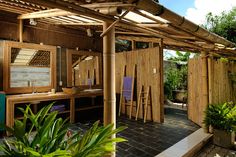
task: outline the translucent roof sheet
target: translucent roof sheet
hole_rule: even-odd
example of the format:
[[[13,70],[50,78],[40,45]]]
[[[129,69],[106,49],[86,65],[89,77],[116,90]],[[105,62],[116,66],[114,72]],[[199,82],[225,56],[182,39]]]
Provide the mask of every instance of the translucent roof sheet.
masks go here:
[[[12,65],[27,65],[33,57],[37,52],[37,50],[29,49],[21,49],[16,57],[16,58],[13,63],[10,64]]]

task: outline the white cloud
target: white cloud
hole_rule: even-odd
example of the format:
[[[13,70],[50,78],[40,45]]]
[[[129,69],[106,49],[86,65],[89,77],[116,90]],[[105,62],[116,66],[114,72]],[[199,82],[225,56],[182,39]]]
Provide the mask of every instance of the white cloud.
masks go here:
[[[197,24],[204,24],[205,22],[205,17],[207,13],[211,12],[215,15],[219,15],[220,13],[224,11],[228,11],[232,9],[232,7],[236,6],[236,0],[195,0],[194,5],[195,5],[194,8],[188,8],[186,14],[186,18],[193,22]]]

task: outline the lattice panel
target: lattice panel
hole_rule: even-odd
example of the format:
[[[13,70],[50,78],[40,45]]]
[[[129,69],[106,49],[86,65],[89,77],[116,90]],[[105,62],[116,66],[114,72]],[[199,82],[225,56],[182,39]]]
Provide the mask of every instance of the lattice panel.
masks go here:
[[[50,67],[50,53],[49,51],[45,51],[39,50],[30,61],[28,64],[28,65],[33,66],[49,67]]]

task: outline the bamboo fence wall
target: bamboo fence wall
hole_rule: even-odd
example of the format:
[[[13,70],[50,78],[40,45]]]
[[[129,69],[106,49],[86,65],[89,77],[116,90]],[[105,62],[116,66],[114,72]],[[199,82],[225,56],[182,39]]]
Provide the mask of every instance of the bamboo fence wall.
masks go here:
[[[207,60],[207,78],[208,84],[207,86],[208,104],[212,104],[223,103],[229,101],[236,101],[236,82],[232,81],[232,76],[236,74],[236,62],[230,62],[224,61],[220,59],[214,59],[210,57]],[[200,57],[198,58],[194,58],[189,60],[188,65],[188,115],[189,119],[198,124],[202,126],[202,122],[204,115],[205,106],[202,104],[204,95],[202,91],[203,86],[202,85],[203,81],[202,76],[202,70],[204,65]]]
[[[116,54],[116,92],[120,94],[121,83],[121,79],[123,76],[123,71],[125,64],[126,66],[126,76],[130,76],[132,77],[135,65],[136,65],[135,80],[135,85],[134,92],[135,98],[133,99],[137,100],[137,97],[141,87],[143,84],[145,89],[149,86],[151,87],[151,94],[153,109],[152,113],[153,115],[153,121],[158,122],[163,122],[164,118],[163,101],[163,80],[162,82],[163,76],[163,57],[162,50],[161,51],[159,47],[154,48],[144,49],[132,51],[119,53]],[[148,119],[150,119],[151,112],[149,106],[148,111]],[[136,108],[134,106],[132,115],[134,116],[136,112]],[[139,117],[142,118],[143,113],[141,108],[140,112]],[[125,113],[124,106],[122,108],[122,113]],[[127,107],[128,112],[126,113],[130,113]],[[137,104],[137,101],[136,103],[133,104]]]
[[[79,63],[79,66],[73,68],[72,73],[72,81],[74,86],[84,85],[88,85],[88,79],[90,79],[92,80],[92,84],[96,84],[100,83],[95,80],[99,80],[99,75],[95,75],[99,73],[98,68],[99,70],[99,58],[96,56],[94,56],[93,59],[89,60],[85,60]]]

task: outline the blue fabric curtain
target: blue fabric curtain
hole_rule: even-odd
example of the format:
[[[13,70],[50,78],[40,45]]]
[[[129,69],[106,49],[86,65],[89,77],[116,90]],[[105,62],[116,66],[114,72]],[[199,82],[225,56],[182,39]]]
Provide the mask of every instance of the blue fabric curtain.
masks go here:
[[[5,101],[6,95],[4,93],[0,93],[0,130],[4,130],[5,120]]]

